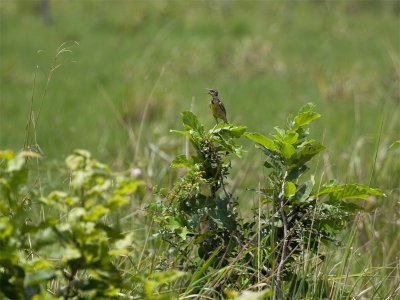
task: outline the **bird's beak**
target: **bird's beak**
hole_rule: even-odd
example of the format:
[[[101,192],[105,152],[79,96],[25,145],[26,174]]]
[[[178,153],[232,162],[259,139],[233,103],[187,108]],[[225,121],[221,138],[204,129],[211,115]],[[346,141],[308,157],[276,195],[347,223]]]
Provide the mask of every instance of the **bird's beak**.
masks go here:
[[[204,89],[206,89],[208,94],[210,94],[211,89],[207,88]]]

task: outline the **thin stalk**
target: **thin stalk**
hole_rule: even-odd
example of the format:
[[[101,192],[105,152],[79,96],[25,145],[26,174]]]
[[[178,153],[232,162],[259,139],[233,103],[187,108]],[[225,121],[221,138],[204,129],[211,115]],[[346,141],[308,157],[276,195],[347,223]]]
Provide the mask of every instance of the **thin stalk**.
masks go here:
[[[282,219],[283,227],[283,242],[281,256],[280,261],[277,268],[275,284],[276,288],[276,292],[275,299],[282,299],[282,285],[281,280],[283,267],[288,256],[288,245],[289,239],[288,226],[287,217],[284,211],[284,204],[285,206],[284,199],[285,201],[284,193],[284,189],[286,178],[288,173],[286,170],[282,180],[281,191],[279,195],[279,200],[280,208],[279,206],[280,214]]]

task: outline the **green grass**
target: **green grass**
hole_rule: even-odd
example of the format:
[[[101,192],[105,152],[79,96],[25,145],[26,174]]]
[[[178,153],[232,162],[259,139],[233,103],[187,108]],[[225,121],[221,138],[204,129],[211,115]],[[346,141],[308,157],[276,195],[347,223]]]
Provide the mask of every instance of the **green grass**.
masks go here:
[[[318,165],[324,171],[316,173],[316,178],[337,178],[342,182],[357,181],[379,187],[389,196],[384,199],[370,199],[369,203],[375,210],[360,216],[349,231],[356,231],[351,249],[346,242],[352,238],[344,232],[343,245],[329,250],[332,255],[326,264],[311,269],[316,271],[320,268],[338,283],[338,291],[332,298],[341,299],[340,286],[344,283],[353,288],[355,295],[388,299],[398,295],[400,271],[397,255],[400,244],[398,227],[400,190],[400,171],[399,148],[388,148],[400,135],[400,42],[398,1],[336,1],[332,2],[314,1],[234,1],[230,2],[204,1],[189,2],[185,1],[51,1],[52,26],[43,25],[39,12],[39,1],[1,1],[0,6],[0,148],[22,150],[32,94],[34,116],[41,115],[36,129],[37,141],[47,158],[40,167],[40,174],[46,174],[42,182],[44,188],[49,190],[57,184],[58,162],[75,148],[89,149],[94,156],[122,171],[133,166],[142,168],[147,185],[170,186],[177,175],[168,168],[170,158],[183,151],[185,144],[168,129],[181,127],[180,111],[193,110],[204,123],[211,126],[213,122],[208,106],[209,96],[204,92],[206,87],[217,88],[227,108],[229,121],[247,125],[250,130],[268,133],[275,126],[283,123],[288,113],[294,112],[306,102],[313,101],[323,117],[313,127],[314,136],[321,138],[328,151],[320,156]],[[244,206],[257,199],[245,189],[255,188],[263,177],[259,162],[262,157],[256,150],[249,150],[242,161],[233,161],[233,188],[239,196],[249,200]],[[150,240],[143,249],[161,256],[166,246]],[[58,46],[65,42],[71,51],[60,54],[54,62]],[[54,72],[44,97],[50,68],[58,63],[62,65]],[[142,268],[153,264],[148,257],[143,257]],[[349,259],[344,265],[342,253],[348,253]],[[143,238],[150,229],[142,225]],[[126,226],[140,227],[127,221]],[[152,201],[150,195],[144,202]]]

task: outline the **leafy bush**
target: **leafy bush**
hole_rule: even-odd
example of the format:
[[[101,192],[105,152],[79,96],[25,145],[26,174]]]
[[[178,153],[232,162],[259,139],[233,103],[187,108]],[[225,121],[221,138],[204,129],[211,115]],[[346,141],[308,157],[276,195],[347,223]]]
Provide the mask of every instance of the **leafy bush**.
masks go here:
[[[333,181],[328,181],[320,186],[316,184],[313,176],[306,180],[301,180],[308,168],[307,163],[325,147],[309,137],[309,130],[305,127],[321,116],[313,111],[314,105],[308,104],[302,108],[296,116],[290,116],[285,128],[276,127],[270,138],[259,133],[246,132],[246,127],[220,123],[207,132],[191,112],[183,112],[183,123],[186,131],[174,131],[182,134],[189,139],[194,149],[194,155],[178,155],[170,166],[185,168],[185,176],[181,177],[169,193],[163,194],[168,201],[150,205],[155,220],[161,223],[161,233],[181,258],[178,264],[182,269],[194,271],[195,275],[186,287],[186,293],[197,292],[209,284],[208,289],[218,294],[224,288],[241,290],[261,283],[275,291],[275,297],[293,296],[293,291],[297,291],[296,286],[306,278],[299,278],[299,270],[304,262],[305,253],[317,255],[320,259],[324,258],[321,248],[321,243],[337,242],[336,237],[356,212],[362,210],[362,206],[347,200],[356,199],[366,199],[369,195],[380,196],[384,195],[380,191],[360,184],[337,184]],[[257,146],[266,156],[264,166],[268,171],[265,181],[265,187],[256,192],[263,196],[259,208],[254,211],[253,221],[247,221],[239,218],[236,209],[239,200],[232,197],[225,187],[225,182],[231,167],[229,155],[233,153],[240,157],[242,149],[233,141],[242,136],[255,142]],[[320,289],[318,297],[327,297],[327,289]],[[303,291],[301,297],[307,296],[307,290]],[[223,271],[217,271],[224,267],[228,267]]]
[[[142,183],[138,180],[114,174],[107,166],[93,159],[87,151],[77,150],[65,160],[70,171],[70,187],[68,191],[52,191],[47,197],[40,197],[37,190],[28,185],[28,159],[37,155],[30,152],[23,152],[16,155],[9,151],[1,152],[1,207],[0,230],[1,257],[0,261],[2,294],[12,299],[28,298],[35,295],[40,295],[44,298],[49,298],[62,296],[66,299],[76,296],[86,298],[117,297],[123,286],[121,275],[114,263],[114,257],[128,254],[134,235],[123,233],[118,223],[118,218],[113,218],[113,214],[121,207],[131,201],[132,196]],[[32,220],[32,206],[40,206],[45,213],[37,220]]]

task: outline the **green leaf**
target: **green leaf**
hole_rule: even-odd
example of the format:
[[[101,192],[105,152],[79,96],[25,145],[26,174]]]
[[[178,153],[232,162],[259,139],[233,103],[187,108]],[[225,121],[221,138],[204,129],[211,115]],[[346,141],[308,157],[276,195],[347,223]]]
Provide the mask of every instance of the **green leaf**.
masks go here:
[[[285,135],[283,140],[284,142],[292,145],[296,143],[298,139],[299,135],[298,133],[290,131],[288,131]]]
[[[295,164],[300,165],[305,163],[315,156],[317,154],[325,149],[325,147],[318,143],[316,143],[312,145],[305,145],[303,149],[299,150],[296,154],[292,159],[292,163]]]
[[[267,149],[271,151],[277,152],[278,150],[278,148],[274,142],[274,141],[263,135],[258,133],[254,133],[246,132],[245,131],[244,136],[247,138],[261,145]]]
[[[321,115],[313,111],[315,105],[311,103],[307,104],[301,108],[298,114],[294,119],[294,124],[292,130],[296,130],[301,127],[308,124],[314,120],[320,117]]]
[[[184,227],[177,231],[178,232],[178,236],[180,236],[182,240],[186,240],[187,236],[188,235],[192,234],[192,232],[188,230],[186,226],[184,226]]]
[[[246,132],[247,128],[246,126],[230,126],[229,131],[232,137],[238,138],[240,137]]]
[[[283,143],[281,147],[281,152],[285,160],[289,160],[296,152],[295,148],[290,144],[288,143]]]
[[[200,122],[198,120],[197,116],[193,114],[193,113],[189,111],[184,111],[186,112],[182,112],[182,119],[184,126],[187,130],[192,129],[201,134],[204,133],[204,129]]]
[[[300,167],[299,168],[296,164],[295,167],[291,168],[288,174],[287,179],[287,180],[291,181],[295,181],[297,179],[305,172],[310,169],[305,165],[300,165]]]
[[[286,181],[284,185],[284,193],[285,197],[289,198],[290,197],[294,195],[296,191],[296,185],[293,183],[289,181]]]
[[[220,133],[229,135],[229,137],[234,138],[238,138],[242,136],[246,131],[247,127],[245,126],[235,126],[230,124],[224,123],[220,122],[222,123],[220,123],[209,131],[209,133],[214,134]]]
[[[192,138],[192,134],[191,136],[190,132],[186,131],[174,130],[170,130],[171,133],[177,133],[181,134],[190,138]]]
[[[308,200],[313,188],[313,184],[312,181],[307,181],[298,188],[295,195],[295,199],[299,201],[299,202],[303,202],[307,200]]]
[[[319,197],[323,195],[330,195],[330,199],[336,201],[348,199],[361,199],[365,200],[370,196],[384,196],[386,195],[379,190],[374,188],[367,187],[369,186],[353,183],[351,184],[339,185],[335,185],[321,188],[315,195],[315,196]]]
[[[194,163],[192,159],[188,160],[186,157],[186,155],[178,155],[171,163],[171,168],[182,168],[189,167],[193,166]]]
[[[174,231],[180,229],[184,226],[175,218],[171,217],[167,219],[169,220],[165,226],[165,228],[170,230],[172,232],[176,232]]]

